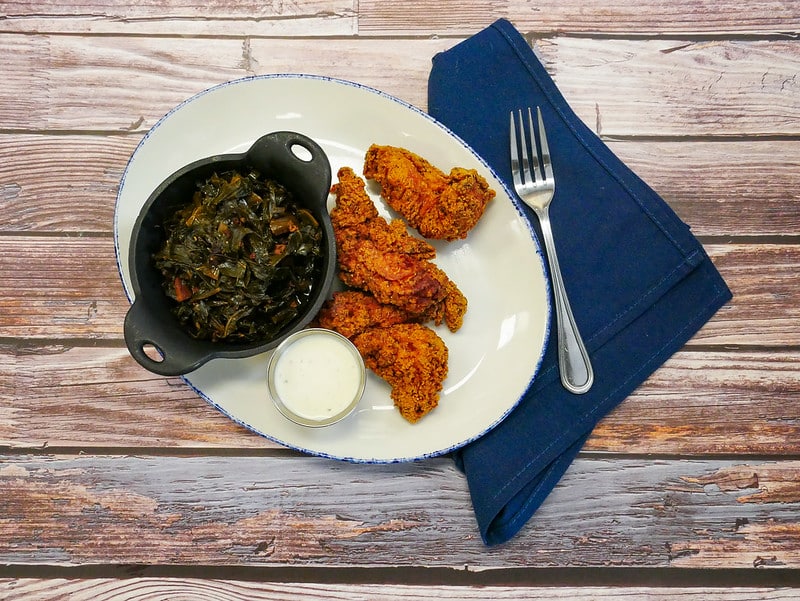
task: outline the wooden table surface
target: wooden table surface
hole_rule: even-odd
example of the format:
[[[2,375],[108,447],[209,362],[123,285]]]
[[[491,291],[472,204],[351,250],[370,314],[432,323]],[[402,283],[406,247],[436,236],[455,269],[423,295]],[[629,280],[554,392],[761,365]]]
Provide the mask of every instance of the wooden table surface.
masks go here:
[[[615,599],[693,600],[800,599],[800,38],[800,4],[793,0],[462,0],[457,2],[354,0],[291,2],[153,0],[137,3],[103,0],[66,4],[42,0],[3,0],[0,4],[0,431],[0,599]],[[253,74],[301,72],[340,77],[378,88],[424,109],[431,58],[500,18],[505,16],[536,45],[550,73],[577,113],[690,224],[736,295],[695,337],[598,426],[579,458],[520,534],[504,545],[486,548],[479,537],[464,478],[447,457],[400,465],[356,465],[301,455],[252,434],[220,415],[177,378],[156,377],[131,360],[121,334],[127,303],[116,268],[113,235],[114,199],[128,159],[149,128],[174,105],[211,85]]]

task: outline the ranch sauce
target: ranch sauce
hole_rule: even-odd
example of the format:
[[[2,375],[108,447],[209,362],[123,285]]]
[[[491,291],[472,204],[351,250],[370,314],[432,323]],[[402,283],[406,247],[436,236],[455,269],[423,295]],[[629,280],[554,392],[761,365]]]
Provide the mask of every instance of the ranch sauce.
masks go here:
[[[351,408],[361,395],[364,385],[364,366],[358,352],[347,339],[331,331],[313,329],[302,331],[286,341],[276,352],[274,364],[270,366],[270,384],[279,408],[282,402],[285,409],[298,418],[286,416],[306,425],[324,425],[335,421]]]

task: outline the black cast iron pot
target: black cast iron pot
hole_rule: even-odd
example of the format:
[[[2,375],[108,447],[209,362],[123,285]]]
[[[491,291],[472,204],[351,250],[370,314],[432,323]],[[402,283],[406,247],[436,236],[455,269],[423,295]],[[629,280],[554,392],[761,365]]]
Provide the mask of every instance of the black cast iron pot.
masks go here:
[[[331,169],[327,156],[318,144],[306,136],[293,132],[283,131],[268,134],[259,138],[246,153],[218,155],[196,161],[180,169],[158,186],[143,206],[132,231],[129,259],[130,274],[135,298],[124,320],[124,333],[127,346],[132,356],[145,368],[160,375],[180,375],[194,370],[213,358],[239,358],[251,356],[274,348],[289,335],[305,327],[316,316],[329,293],[335,273],[336,261],[336,246],[327,204],[328,193],[331,185]],[[162,290],[162,275],[154,265],[152,256],[164,242],[165,235],[161,223],[178,208],[191,200],[198,181],[203,181],[215,172],[231,169],[242,170],[253,167],[263,176],[277,181],[290,191],[297,202],[311,212],[323,228],[325,257],[320,275],[305,310],[271,339],[250,343],[237,343],[198,340],[190,336],[171,313],[171,301]],[[145,351],[153,346],[160,356]]]

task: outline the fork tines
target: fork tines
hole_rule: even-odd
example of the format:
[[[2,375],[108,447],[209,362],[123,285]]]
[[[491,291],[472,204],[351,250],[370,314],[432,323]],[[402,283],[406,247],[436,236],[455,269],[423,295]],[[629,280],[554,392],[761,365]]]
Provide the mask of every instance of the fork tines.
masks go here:
[[[539,134],[539,144],[537,145],[536,136],[531,108],[527,108],[527,118],[528,138],[526,137],[523,111],[518,109],[518,128],[513,110],[510,114],[510,140],[512,171],[515,185],[519,185],[553,177],[551,159],[540,107],[536,106]],[[530,139],[531,156],[528,151],[528,139]],[[519,130],[519,142],[516,136]]]

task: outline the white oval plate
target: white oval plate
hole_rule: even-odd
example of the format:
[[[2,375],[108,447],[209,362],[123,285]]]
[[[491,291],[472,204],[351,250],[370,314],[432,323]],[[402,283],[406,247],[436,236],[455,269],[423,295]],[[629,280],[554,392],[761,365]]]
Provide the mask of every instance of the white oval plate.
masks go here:
[[[352,461],[378,463],[414,460],[446,453],[480,437],[504,419],[520,399],[539,369],[548,335],[550,318],[549,293],[541,250],[529,223],[497,176],[464,142],[423,112],[391,96],[351,82],[307,75],[270,75],[237,80],[211,88],[178,105],[152,128],[132,155],[121,182],[116,205],[114,230],[117,259],[126,294],[133,299],[128,260],[131,231],[141,208],[153,189],[174,171],[193,160],[220,153],[242,152],[263,134],[278,130],[293,130],[314,138],[328,154],[334,178],[340,166],[351,166],[360,174],[366,150],[373,143],[403,146],[448,172],[453,166],[476,168],[497,192],[480,222],[463,242],[437,243],[437,263],[468,297],[469,307],[462,327],[455,335],[443,327],[436,329],[449,348],[449,373],[437,408],[414,425],[404,420],[393,406],[388,385],[370,372],[363,399],[354,413],[342,422],[320,429],[300,427],[281,415],[268,397],[266,374],[269,352],[247,359],[215,359],[183,378],[203,398],[238,423],[280,444],[316,455]],[[390,214],[372,186],[367,186],[384,217]]]

